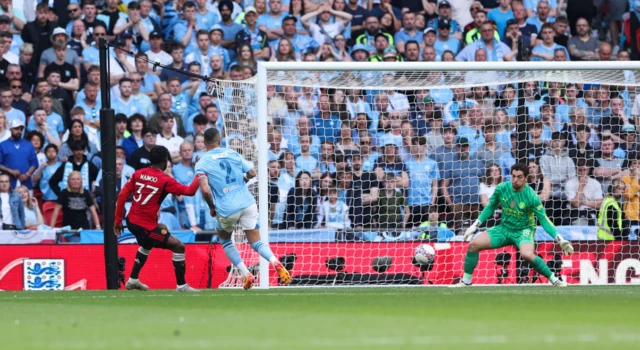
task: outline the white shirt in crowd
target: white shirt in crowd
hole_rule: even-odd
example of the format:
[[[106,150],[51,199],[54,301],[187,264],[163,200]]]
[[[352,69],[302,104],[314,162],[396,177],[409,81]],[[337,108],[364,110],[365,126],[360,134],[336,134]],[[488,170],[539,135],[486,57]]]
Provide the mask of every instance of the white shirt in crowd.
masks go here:
[[[1,209],[2,217],[2,224],[13,225],[14,223],[12,216],[11,209],[11,207],[9,199],[9,193],[0,193],[0,199],[2,203]]]

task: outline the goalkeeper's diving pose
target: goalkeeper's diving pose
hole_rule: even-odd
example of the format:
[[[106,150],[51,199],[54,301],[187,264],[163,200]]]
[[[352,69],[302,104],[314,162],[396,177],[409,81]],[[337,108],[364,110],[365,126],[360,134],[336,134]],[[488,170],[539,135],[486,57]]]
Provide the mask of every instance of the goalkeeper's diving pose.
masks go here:
[[[534,253],[534,234],[536,230],[534,214],[544,229],[560,246],[564,253],[572,254],[574,250],[570,242],[564,239],[547,217],[540,199],[533,189],[527,185],[528,167],[521,163],[517,163],[511,167],[511,181],[499,184],[491,197],[488,205],[484,208],[479,217],[466,231],[463,240],[468,241],[473,235],[481,224],[491,217],[500,204],[502,210],[501,223],[477,235],[469,244],[464,265],[464,274],[462,280],[453,286],[459,287],[470,286],[472,282],[472,274],[478,262],[480,250],[494,249],[510,245],[514,245],[518,247],[522,259],[530,264],[534,270],[547,278],[553,286],[566,287],[566,283],[553,274],[543,259]]]

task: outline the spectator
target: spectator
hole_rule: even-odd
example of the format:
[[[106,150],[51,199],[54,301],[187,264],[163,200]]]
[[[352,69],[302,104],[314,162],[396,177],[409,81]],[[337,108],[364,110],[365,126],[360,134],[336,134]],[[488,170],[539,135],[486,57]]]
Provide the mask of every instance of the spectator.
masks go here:
[[[600,132],[604,135],[610,135],[615,142],[619,142],[623,140],[620,137],[622,128],[628,125],[633,127],[633,119],[625,114],[625,105],[623,100],[620,96],[614,95],[609,99],[610,107],[608,115],[604,113],[600,121]]]
[[[420,61],[420,47],[418,43],[418,42],[412,40],[405,42],[405,48],[404,61],[407,62],[416,62]],[[409,75],[409,72],[406,73]]]
[[[588,160],[594,159],[596,150],[589,144],[590,131],[587,125],[582,124],[578,124],[575,130],[575,134],[576,142],[571,142],[569,145],[569,157],[576,162],[581,159]]]
[[[487,18],[495,23],[496,23],[498,33],[501,37],[505,37],[505,31],[507,27],[509,20],[514,19],[514,14],[511,8],[511,0],[498,0],[499,6],[494,8],[487,13]]]
[[[20,196],[22,200],[23,205],[24,209],[24,229],[31,230],[37,230],[38,226],[44,224],[44,220],[41,212],[39,208],[37,199],[31,196],[29,190],[24,186],[18,186],[15,190]]]
[[[128,11],[127,10],[128,17],[121,17],[117,20],[113,29],[113,34],[117,36],[122,33],[126,33],[132,36],[135,44],[138,49],[142,48],[142,44],[149,41],[149,32],[153,30],[153,28],[150,30],[148,26],[151,22],[144,22],[141,16],[141,5],[136,1],[130,1],[127,7]],[[183,13],[187,16],[188,11],[184,10],[188,7],[187,2],[186,1],[183,7]]]
[[[621,185],[624,185],[624,210],[625,218],[630,221],[630,226],[635,226],[640,224],[640,159],[634,157],[634,158],[629,159],[629,173],[621,178]]]
[[[287,18],[287,13],[282,12],[282,0],[277,0],[273,1],[269,1],[268,8],[269,6],[269,13],[260,15],[257,22],[258,28],[266,33],[270,41],[271,40],[275,40],[279,38],[283,35],[283,23],[286,16]],[[297,18],[295,21],[297,22]]]
[[[296,177],[296,186],[290,189],[287,198],[286,225],[287,229],[311,229],[315,224],[314,216],[317,212],[316,207],[318,199],[317,198],[318,194],[312,187],[312,183],[311,174],[306,171],[300,171]]]
[[[282,147],[283,140],[282,135],[279,130],[274,130],[267,135],[267,140],[270,146],[269,153],[269,160],[275,160],[280,158],[285,151]]]
[[[21,197],[17,191],[12,191],[10,185],[10,176],[3,172],[0,176],[0,208],[2,214],[0,218],[2,222],[2,230],[25,230],[25,211],[23,201]]]
[[[173,133],[175,121],[173,114],[164,114],[160,119],[160,130],[159,137],[156,141],[156,145],[165,147],[169,150],[172,162],[175,164],[181,160],[180,151],[180,145],[184,142],[183,138]]]
[[[85,153],[87,145],[85,141],[81,140],[73,140],[69,142],[69,148],[72,154],[66,161],[62,162],[61,166],[56,171],[49,180],[49,185],[53,192],[59,197],[61,191],[67,188],[70,175],[71,172],[76,171],[80,172],[82,182],[81,185],[89,192],[92,183],[96,180],[99,170],[93,163],[89,161]]]
[[[539,158],[543,156],[546,151],[546,146],[542,139],[543,126],[542,122],[538,120],[534,120],[530,125],[528,129],[528,137],[527,150],[529,150],[529,155],[533,154],[534,158]]]
[[[569,24],[567,18],[564,16],[558,16],[553,24],[554,32],[554,42],[557,44],[566,48],[568,47],[568,43],[569,37],[566,33],[568,32],[568,26]]]
[[[439,21],[445,19],[450,21],[451,25],[451,36],[459,40],[462,40],[462,26],[456,21],[452,19],[452,13],[450,1],[443,0],[438,3],[437,7],[438,17],[432,19],[427,23],[427,27],[430,27],[436,29]]]
[[[544,204],[551,196],[551,190],[552,188],[550,180],[544,176],[541,170],[539,162],[539,158],[531,158],[528,162],[529,171],[529,175],[527,180],[529,185],[538,195]]]
[[[358,36],[355,41],[356,45],[364,45],[365,50],[369,51],[369,55],[373,55],[377,52],[376,42],[378,34],[382,34],[386,39],[387,43],[393,45],[394,43],[394,39],[392,35],[388,33],[383,32],[380,28],[380,23],[378,17],[374,15],[370,14],[365,18],[365,32]],[[351,54],[355,54],[356,50],[355,46]]]
[[[572,159],[568,156],[565,147],[565,140],[560,132],[557,131],[552,134],[550,149],[540,158],[540,165],[543,175],[548,178],[552,185],[552,191],[551,196],[553,200],[548,202],[549,204],[548,208],[552,209],[552,219],[555,225],[563,223],[563,215],[562,210],[566,207],[568,199],[565,194],[565,186],[567,180],[576,176],[576,171],[575,164]]]
[[[577,18],[576,26],[577,35],[570,38],[568,43],[572,61],[575,60],[589,61],[598,60],[599,41],[595,38],[591,36],[591,28],[589,22],[584,18]]]
[[[396,31],[400,28],[401,24],[401,23],[393,14],[386,12],[380,18],[380,29],[384,32],[391,34],[389,35],[394,35]]]
[[[320,206],[318,213],[316,228],[331,228],[339,230],[351,229],[351,222],[349,216],[349,206],[342,200],[338,200],[338,189],[334,187],[328,189],[328,200]]]
[[[500,40],[501,36],[505,33],[500,34],[497,29],[497,27],[493,21],[488,20],[485,10],[481,8],[477,10],[473,11],[474,8],[479,8],[475,5],[472,9],[473,22],[466,25],[463,35],[463,40],[465,44],[469,44],[479,39],[480,39],[480,27],[483,23],[487,22],[492,24],[494,28],[493,33],[496,40]]]
[[[27,131],[36,131],[43,135],[47,144],[50,143],[60,147],[61,143],[60,138],[61,140],[62,133],[57,130],[64,130],[64,126],[61,119],[59,121],[55,118],[47,119],[46,112],[42,109],[36,109],[33,116],[29,121]],[[50,123],[55,123],[55,125],[50,125]],[[38,150],[35,152],[38,153]],[[44,146],[45,144],[41,145]]]
[[[6,117],[2,111],[0,111],[0,143],[10,138],[11,137],[11,133],[8,127],[9,126],[9,122]]]
[[[529,43],[531,47],[535,45],[535,42],[539,32],[539,28],[535,25],[527,22],[528,18],[524,5],[519,1],[514,1],[512,4],[512,9],[516,20],[519,26],[519,30],[525,43]]]
[[[338,198],[343,201],[349,207],[349,218],[352,225],[353,223],[354,228],[359,229],[363,227],[362,204],[362,192],[360,188],[355,188],[353,185],[353,176],[352,169],[347,166],[345,161],[345,167],[336,171],[336,176],[338,192]],[[338,162],[336,156],[336,164],[340,164]]]
[[[565,196],[569,201],[571,209],[572,226],[580,226],[595,225],[597,211],[601,204],[603,199],[602,185],[596,180],[591,177],[592,168],[590,164],[591,161],[586,159],[579,159],[577,162],[577,176],[570,179],[566,182],[565,189]]]
[[[440,174],[437,163],[426,156],[426,146],[427,144],[425,136],[416,136],[411,139],[411,157],[406,162],[406,167],[409,179],[409,183],[407,199],[407,204],[410,209],[410,219],[403,221],[413,227],[417,227],[423,222],[428,220],[429,208],[436,204],[438,192],[438,183],[440,178]]]
[[[344,11],[352,15],[351,25],[351,29],[350,38],[355,39],[364,32],[365,26],[365,22],[368,15],[369,14],[368,9],[361,6],[360,5],[358,0],[348,0]],[[302,0],[301,3],[305,3]]]
[[[317,109],[318,111],[311,121],[313,126],[314,134],[319,137],[321,142],[327,141],[335,141],[336,132],[339,130],[342,122],[331,110],[331,105],[329,102],[329,96],[325,94],[318,95]]]
[[[24,138],[29,141],[30,141],[36,153],[38,161],[39,166],[45,162],[46,162],[46,157],[43,152],[43,147],[46,141],[44,135],[38,131],[26,132]]]
[[[386,31],[392,34],[399,30],[402,26],[401,20],[403,13],[399,8],[392,5],[392,0],[380,0],[379,6],[373,6],[370,10],[370,14],[375,16],[381,19],[381,24],[385,25],[383,22],[383,17],[389,17],[390,21],[392,22],[390,28],[391,30]]]
[[[126,163],[136,170],[150,166],[149,157],[149,153],[151,149],[155,146],[156,142],[156,137],[158,133],[156,129],[152,129],[148,127],[144,127],[141,131],[141,135],[143,138],[143,145],[132,152],[129,156]]]
[[[455,222],[459,222],[463,218],[475,219],[479,213],[479,203],[478,188],[481,176],[483,176],[485,167],[483,163],[476,159],[471,159],[469,151],[470,145],[467,138],[461,137],[456,142],[456,147],[457,157],[451,162],[444,165],[444,173],[441,186],[445,202],[449,207],[453,213]]]
[[[444,144],[433,151],[429,153],[429,157],[436,161],[439,169],[443,176],[445,164],[449,164],[454,161],[457,153],[456,146],[456,138],[458,133],[455,127],[448,126],[443,128],[442,132]]]
[[[614,179],[607,189],[607,195],[603,201],[598,214],[597,224],[598,228],[597,233],[599,239],[606,240],[623,240],[627,234],[625,232],[622,219],[623,213],[620,206],[620,202],[624,201],[625,189],[625,185],[618,179]]]
[[[484,125],[483,131],[483,135],[485,140],[484,144],[477,149],[475,153],[477,159],[481,161],[486,164],[496,164],[501,157],[505,153],[509,153],[510,151],[508,146],[495,140],[495,132],[499,126],[488,120]]]
[[[322,4],[317,10],[307,13],[300,19],[304,27],[308,29],[313,39],[318,43],[332,43],[335,36],[343,32],[348,25],[352,18],[352,15],[343,11],[337,11],[331,8],[329,4]],[[317,16],[318,24],[309,21],[311,18]],[[336,19],[332,24],[331,19],[332,14]]]
[[[483,209],[489,204],[489,200],[494,193],[497,186],[498,185],[503,182],[502,171],[499,166],[495,164],[491,164],[486,168],[485,175],[482,179],[479,186],[478,194],[480,199],[481,205]],[[499,209],[493,212],[493,216],[488,220],[487,226],[494,226],[500,223],[501,215],[501,210]]]
[[[318,161],[310,152],[311,148],[311,135],[306,134],[299,136],[300,154],[296,159],[296,163],[297,171],[303,171],[307,172],[311,175],[314,180],[320,178],[320,171]]]
[[[548,1],[544,0],[539,0],[537,7],[536,16],[529,15],[529,17],[526,21],[527,23],[532,24],[536,26],[538,32],[541,32],[542,26],[546,23],[551,23],[555,22],[555,16],[550,16],[551,9]]]
[[[600,150],[596,152],[594,156],[595,162],[594,176],[598,181],[602,183],[603,189],[608,188],[608,187],[614,179],[619,179],[629,174],[628,160],[624,158],[616,158],[614,154],[615,144],[612,137],[608,136],[603,136]]]
[[[406,228],[410,215],[410,211],[401,189],[398,188],[396,176],[390,173],[385,174],[384,189],[380,195],[377,208],[378,216],[378,227],[381,229],[393,229]]]
[[[95,206],[90,194],[83,184],[83,176],[80,171],[71,171],[68,175],[68,185],[59,194],[51,218],[49,227],[55,227],[59,213],[62,211],[63,215],[62,227],[68,226],[72,229],[91,229],[91,225],[88,219],[87,210],[89,211],[96,230],[100,230],[101,226]]]
[[[565,50],[566,60],[569,61],[569,54],[564,46],[559,45],[554,42],[554,28],[553,24],[545,23],[542,27],[541,31],[542,43],[534,47],[532,51],[532,61],[550,61],[554,60],[554,54],[557,49],[561,49]]]
[[[434,47],[437,56],[437,60],[441,60],[442,55],[446,50],[453,52],[454,55],[458,53],[460,49],[460,40],[451,36],[450,35],[450,28],[451,26],[449,20],[442,20],[438,22],[437,32],[438,30],[438,36],[435,42]]]
[[[475,53],[479,50],[484,50],[486,53],[486,60],[491,62],[510,61],[515,60],[515,54],[503,43],[494,38],[494,31],[493,24],[486,22],[480,26],[481,38],[465,47],[456,57],[456,61],[475,61]]]
[[[59,152],[59,159],[65,161],[73,155],[71,147],[71,143],[75,141],[81,141],[85,146],[85,154],[90,158],[98,153],[97,146],[89,139],[89,135],[85,131],[85,127],[82,121],[73,119],[69,126],[69,131],[68,138],[65,142],[60,145]]]
[[[163,43],[162,33],[158,31],[153,31],[149,33],[149,38],[150,48],[145,53],[151,62],[158,62],[163,65],[170,65],[174,64],[173,56],[168,53],[162,49]],[[150,72],[155,75],[160,75],[163,69],[159,66]],[[183,62],[176,63],[180,67]]]
[[[45,72],[46,67],[53,63],[57,65],[57,70],[62,71],[72,70],[75,71],[75,78],[79,77],[79,72],[80,64],[78,56],[76,52],[72,50],[66,50],[69,37],[63,28],[57,27],[51,36],[51,47],[44,51],[43,52],[39,62],[38,71],[38,76],[48,76]],[[59,54],[56,54],[56,48],[55,46],[56,42],[60,43],[57,49]],[[65,64],[64,68],[59,67]],[[70,76],[65,75],[65,78],[69,77]]]
[[[22,138],[24,128],[24,124],[20,119],[15,119],[9,123],[11,135],[12,137],[0,143],[0,170],[10,175],[11,188],[15,188],[18,185],[23,185],[30,189],[33,187],[31,177],[38,166],[38,161],[37,156],[31,142]]]
[[[49,185],[49,180],[57,170],[61,164],[58,160],[58,147],[52,144],[49,144],[43,149],[46,157],[46,162],[40,164],[39,168],[35,171],[32,179],[34,183],[37,183],[42,194],[42,201],[55,201],[58,197]]]
[[[83,0],[82,3],[82,20],[85,26],[87,41],[89,42],[93,41],[97,42],[101,36],[95,36],[95,30],[99,25],[104,29],[104,33],[106,37],[106,31],[107,25],[101,20],[97,19],[97,11],[96,7],[95,0]]]
[[[189,77],[179,72],[181,70],[187,70],[187,65],[183,62],[184,56],[184,49],[181,43],[177,42],[170,47],[169,53],[173,59],[171,67],[179,71],[167,70],[163,70],[159,73],[159,77],[161,81],[168,81],[169,78],[176,77],[179,79],[180,84],[186,81]],[[153,56],[150,56],[151,59]],[[213,57],[212,60],[213,65]]]
[[[134,114],[128,119],[127,124],[127,132],[131,135],[122,141],[122,145],[125,151],[126,156],[128,157],[137,149],[142,146],[143,142],[143,136],[141,133],[143,129],[146,125],[146,119],[143,115],[139,114]]]
[[[31,43],[34,49],[32,61],[39,62],[41,57],[42,52],[50,48],[52,43],[50,38],[54,31],[54,29],[58,23],[54,21],[50,21],[48,17],[49,7],[48,3],[39,3],[36,8],[36,20],[25,25],[22,30],[22,38],[25,43]]]
[[[410,41],[423,42],[423,32],[418,30],[415,25],[415,19],[416,15],[412,12],[404,12],[402,16],[402,27],[399,31],[395,33],[394,39],[396,48],[399,53],[404,55],[406,43]]]
[[[5,116],[8,122],[10,123],[14,120],[19,120],[23,123],[26,123],[26,116],[22,111],[17,109],[12,106],[13,96],[12,92],[7,89],[5,90],[0,90],[0,110]]]

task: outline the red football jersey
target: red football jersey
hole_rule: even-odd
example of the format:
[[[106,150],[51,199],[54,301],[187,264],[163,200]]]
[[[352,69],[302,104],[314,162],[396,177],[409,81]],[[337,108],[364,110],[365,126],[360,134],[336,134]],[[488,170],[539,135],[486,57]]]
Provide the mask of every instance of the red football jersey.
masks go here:
[[[132,205],[126,220],[151,231],[158,226],[158,213],[162,202],[168,194],[194,196],[199,187],[197,176],[188,187],[183,185],[171,177],[165,174],[160,170],[154,167],[148,167],[136,171],[121,190],[118,196],[115,215],[115,225],[122,224],[124,208],[124,204],[132,192],[133,194]]]

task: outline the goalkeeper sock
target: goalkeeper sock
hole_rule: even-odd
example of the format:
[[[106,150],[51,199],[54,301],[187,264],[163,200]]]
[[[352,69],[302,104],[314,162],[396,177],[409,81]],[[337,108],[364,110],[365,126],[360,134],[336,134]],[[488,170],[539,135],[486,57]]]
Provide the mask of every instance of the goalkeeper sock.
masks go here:
[[[186,284],[185,277],[186,268],[185,257],[185,253],[173,253],[172,258],[176,279],[178,287]]]
[[[235,266],[240,270],[243,276],[248,276],[249,272],[247,268],[243,262],[238,251],[233,242],[229,239],[220,239],[220,243],[221,243],[225,253],[227,257],[232,263]]]
[[[261,241],[259,240],[251,244],[251,248],[257,252],[258,252],[260,256],[272,263],[272,264],[276,262],[277,260],[274,255],[270,249],[268,245],[265,244]]]
[[[551,271],[547,264],[544,261],[540,256],[536,256],[531,264],[535,271],[541,274],[548,279],[549,279],[549,281],[553,283],[557,278]]]
[[[139,247],[132,270],[130,276],[131,279],[137,280],[141,269],[142,269],[147,259],[150,252],[150,250],[148,250],[142,247]]]
[[[479,258],[479,252],[472,252],[468,250],[465,258],[464,267],[464,273],[462,281],[467,284],[471,284],[472,279],[472,275],[477,265]]]

